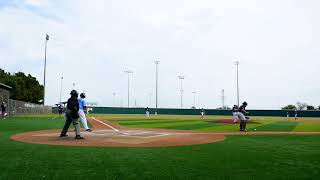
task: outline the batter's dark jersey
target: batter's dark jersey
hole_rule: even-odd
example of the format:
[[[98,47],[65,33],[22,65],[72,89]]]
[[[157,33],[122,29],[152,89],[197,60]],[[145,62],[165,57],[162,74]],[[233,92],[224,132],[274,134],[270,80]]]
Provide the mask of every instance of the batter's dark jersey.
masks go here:
[[[247,113],[245,109],[246,107],[243,105],[241,105],[238,110],[240,110],[238,111],[244,114]]]
[[[237,106],[235,106],[232,108],[232,112],[238,112],[239,111]]]

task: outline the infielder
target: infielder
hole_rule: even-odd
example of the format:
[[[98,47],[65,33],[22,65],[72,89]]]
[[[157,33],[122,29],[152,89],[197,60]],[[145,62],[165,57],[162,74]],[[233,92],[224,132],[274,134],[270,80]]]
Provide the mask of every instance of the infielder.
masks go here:
[[[76,139],[84,139],[80,134],[80,127],[78,111],[79,111],[79,102],[77,98],[78,98],[78,93],[76,90],[72,90],[70,94],[72,96],[68,99],[67,103],[67,107],[65,115],[66,119],[65,124],[61,132],[60,137],[65,137],[67,136],[67,132],[71,123],[73,123],[74,126],[76,131]]]
[[[80,96],[79,101],[78,99],[79,103],[79,109],[78,114],[80,118],[82,124],[85,129],[85,131],[91,132],[92,130],[88,127],[86,117],[85,112],[87,109],[86,103],[84,99],[86,97],[85,93],[81,93]]]
[[[204,109],[202,107],[201,112],[201,117],[203,120],[204,116]]]
[[[150,118],[148,117],[150,117],[149,108],[147,106],[146,111],[146,117]]]
[[[233,122],[236,123],[237,123],[238,119],[239,119],[237,113],[239,110],[237,109],[239,109],[237,105],[234,105],[232,109],[233,118]]]

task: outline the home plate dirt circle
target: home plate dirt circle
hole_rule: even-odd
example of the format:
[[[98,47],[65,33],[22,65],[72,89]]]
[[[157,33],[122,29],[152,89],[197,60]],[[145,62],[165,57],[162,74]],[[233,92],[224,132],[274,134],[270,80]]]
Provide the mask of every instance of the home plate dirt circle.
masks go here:
[[[161,131],[161,132],[146,130],[122,130],[118,132],[109,129],[94,130],[93,132],[82,132],[82,136],[86,138],[79,140],[74,139],[74,132],[68,132],[68,137],[59,138],[59,130],[52,130],[36,131],[19,134],[12,136],[11,138],[16,141],[32,143],[41,144],[61,145],[76,146],[102,146],[125,147],[133,147],[174,146],[179,146],[197,144],[205,144],[224,140],[224,135],[219,135],[207,133],[188,133],[169,132]]]
[[[46,130],[29,132],[15,135],[10,138],[13,140],[23,142],[39,144],[61,145],[70,146],[101,146],[124,147],[149,147],[172,146],[181,146],[197,144],[206,144],[224,140],[225,138],[223,134],[202,133],[196,133],[188,131],[153,129],[130,129],[122,127],[105,120],[103,121],[93,118],[89,120],[95,129],[91,132],[81,132],[81,135],[85,137],[85,139],[77,140],[75,138],[75,133],[71,127],[71,131],[68,132],[68,137],[59,137],[60,129],[52,130]]]

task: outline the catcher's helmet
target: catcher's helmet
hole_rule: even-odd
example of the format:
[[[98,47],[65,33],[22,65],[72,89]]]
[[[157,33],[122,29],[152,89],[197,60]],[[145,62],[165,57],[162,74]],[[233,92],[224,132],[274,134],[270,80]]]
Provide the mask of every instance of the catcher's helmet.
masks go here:
[[[74,97],[78,97],[78,92],[76,90],[72,90],[70,93],[71,96]]]
[[[80,96],[81,98],[85,98],[86,97],[85,93],[81,93]]]
[[[243,103],[243,105],[247,105],[248,104],[245,100]]]

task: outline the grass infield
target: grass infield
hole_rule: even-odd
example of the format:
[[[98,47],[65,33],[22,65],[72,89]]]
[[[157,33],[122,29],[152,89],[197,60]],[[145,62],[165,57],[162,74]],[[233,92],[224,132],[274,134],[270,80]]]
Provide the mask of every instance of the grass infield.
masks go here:
[[[61,129],[64,122],[62,118],[53,119],[51,115],[45,116],[34,116],[0,119],[0,170],[1,168],[0,179],[127,179],[233,179],[318,179],[320,172],[320,135],[273,135],[243,136],[227,136],[225,141],[210,144],[175,147],[145,148],[119,148],[97,147],[69,147],[21,143],[9,140],[11,135],[29,131],[49,129]],[[218,131],[224,128],[234,130],[239,126],[233,124],[219,125],[213,122],[200,121],[198,117],[172,116],[173,121],[181,120],[181,124],[177,122],[168,123],[171,117],[167,116],[151,120],[141,116],[119,115],[103,116],[108,117],[115,122],[127,122],[126,126],[130,127],[130,122],[157,121],[166,126],[157,128],[169,127],[175,129],[184,129],[212,131]],[[282,119],[273,119],[269,120],[266,118],[258,124],[249,124],[248,128],[255,126],[257,130],[261,127],[265,130],[311,131],[319,129],[317,120],[309,122],[309,118],[304,122],[296,122],[292,124],[280,123]],[[132,123],[136,126],[148,127],[155,124],[141,123]],[[222,117],[208,117],[210,121]]]

